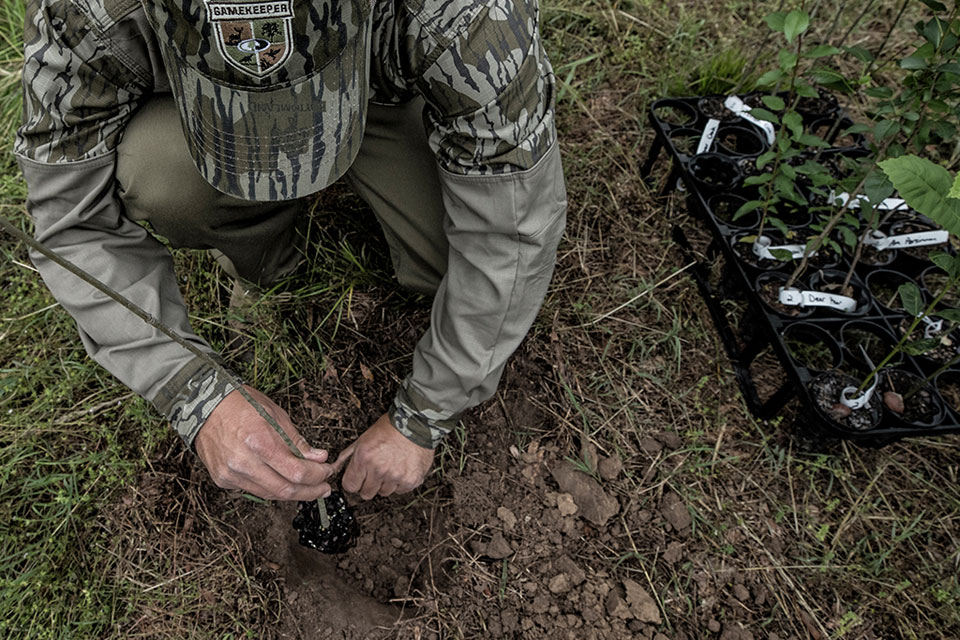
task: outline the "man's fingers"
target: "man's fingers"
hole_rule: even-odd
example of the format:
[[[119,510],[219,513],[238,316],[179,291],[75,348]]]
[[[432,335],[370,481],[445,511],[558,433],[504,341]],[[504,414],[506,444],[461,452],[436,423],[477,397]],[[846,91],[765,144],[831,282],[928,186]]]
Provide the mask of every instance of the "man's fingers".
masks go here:
[[[359,493],[365,481],[366,475],[365,470],[353,460],[347,467],[347,468],[341,480],[341,485],[344,490],[351,493]],[[334,464],[334,467],[346,461],[352,453],[346,454],[349,449],[344,451]]]
[[[255,455],[267,466],[291,484],[312,486],[321,484],[334,472],[331,465],[308,459],[300,459],[294,456],[282,441],[277,438],[265,439],[257,435],[248,437],[246,443],[250,450]]]
[[[343,466],[348,462],[355,451],[357,446],[355,441],[340,453],[336,460],[332,463],[333,471],[334,473],[338,473]]]
[[[364,500],[369,500],[377,496],[380,492],[382,485],[382,479],[380,476],[368,473],[365,477],[363,484],[359,491],[360,497]]]
[[[235,488],[268,500],[287,500],[308,501],[327,496],[331,490],[330,485],[324,482],[307,485],[292,483],[265,464],[260,462],[254,462],[250,470],[239,473],[230,483]]]
[[[394,482],[384,482],[379,489],[378,495],[385,497],[391,495],[395,493],[401,493],[398,491],[399,485]]]

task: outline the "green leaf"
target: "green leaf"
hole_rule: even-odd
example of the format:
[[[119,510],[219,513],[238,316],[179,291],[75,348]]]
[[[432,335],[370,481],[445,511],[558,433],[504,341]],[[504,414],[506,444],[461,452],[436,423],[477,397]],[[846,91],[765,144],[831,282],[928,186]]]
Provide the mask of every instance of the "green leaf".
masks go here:
[[[767,15],[765,19],[769,27],[774,31],[783,32],[785,23],[786,13],[777,11]]]
[[[790,130],[794,138],[797,138],[803,134],[803,126],[802,117],[795,110],[785,113],[782,119],[783,125]]]
[[[954,62],[948,62],[940,65],[936,70],[946,73],[951,73],[960,75],[960,63]]]
[[[802,145],[808,147],[827,148],[831,146],[827,142],[815,135],[808,133],[803,133],[797,138],[797,142]]]
[[[843,241],[848,247],[852,248],[856,247],[858,240],[857,235],[849,228],[845,226],[840,226],[838,229]]]
[[[789,179],[795,181],[797,178],[797,173],[796,169],[792,166],[788,164],[781,164],[780,167],[780,171]]]
[[[771,87],[780,81],[785,75],[780,69],[774,69],[763,74],[756,82],[756,88],[761,89]]]
[[[875,207],[881,203],[887,198],[892,196],[894,192],[894,188],[892,184],[884,173],[873,171],[867,177],[864,182],[863,193],[867,198],[872,207]]]
[[[768,216],[767,221],[773,227],[778,230],[786,237],[790,232],[789,228],[787,226],[781,219],[776,217]]]
[[[769,111],[765,109],[761,108],[754,108],[750,110],[750,115],[760,120],[771,122],[775,124],[779,124],[780,120],[776,115]]]
[[[772,173],[764,173],[754,176],[750,176],[745,179],[744,180],[743,184],[747,186],[758,185],[765,184],[771,181],[774,177]]]
[[[814,47],[803,54],[806,58],[818,58],[835,55],[841,53],[841,49],[830,45],[822,44]]]
[[[771,248],[769,251],[772,256],[776,259],[782,262],[789,261],[793,259],[793,255],[789,250],[783,249]]]
[[[878,164],[889,177],[894,186],[910,207],[932,219],[943,228],[956,235],[960,235],[960,200],[947,196],[951,193],[954,180],[946,169],[928,160],[910,155],[884,160]]]
[[[778,53],[778,62],[781,70],[785,72],[791,71],[798,63],[798,56],[790,51],[784,50],[780,50]]]
[[[874,127],[874,138],[879,141],[894,135],[900,131],[900,124],[895,120],[882,120]]]
[[[938,311],[934,314],[932,314],[936,316],[953,323],[960,323],[960,309],[949,308],[945,308]]]
[[[922,3],[934,11],[940,12],[947,11],[947,7],[942,3],[937,0],[920,0]]]
[[[872,127],[866,124],[860,123],[851,126],[843,131],[843,135],[848,135],[859,134],[868,132],[872,131]]]
[[[915,317],[919,315],[923,308],[921,293],[917,285],[911,282],[907,282],[899,286],[898,291],[902,304],[906,312]]]
[[[735,221],[748,213],[755,211],[765,203],[759,200],[751,200],[743,204],[732,216],[732,220]]]
[[[928,66],[927,62],[921,57],[913,56],[909,56],[902,59],[900,63],[901,68],[908,70],[919,70],[926,69]]]
[[[872,87],[864,90],[864,92],[867,96],[880,99],[888,99],[893,97],[894,93],[892,89],[888,87]]]
[[[930,255],[929,257],[934,264],[952,277],[956,277],[958,272],[960,272],[960,264],[958,264],[958,260],[949,254],[942,252],[938,252]]]
[[[936,338],[924,338],[905,344],[902,350],[909,355],[914,356],[921,355],[930,351],[935,348],[940,344],[940,340]]]
[[[766,106],[772,111],[783,111],[786,107],[785,101],[781,97],[773,95],[764,95],[761,99],[765,106]]]
[[[948,30],[949,26],[938,17],[935,17],[927,22],[922,31],[923,36],[935,47],[939,47],[943,38],[944,33]]]
[[[795,88],[795,92],[801,97],[816,98],[820,97],[816,90],[813,86],[805,84],[798,84]]]
[[[776,152],[772,151],[767,151],[759,156],[756,161],[756,167],[761,170],[776,158]]]
[[[960,174],[958,174],[947,196],[949,198],[956,199],[960,199]]]
[[[844,47],[844,50],[858,60],[864,63],[870,63],[875,60],[875,56],[870,51],[863,47],[859,46],[852,46],[850,47]]]
[[[795,10],[788,13],[784,20],[783,31],[788,42],[792,42],[794,38],[806,31],[810,23],[809,15],[803,11]]]

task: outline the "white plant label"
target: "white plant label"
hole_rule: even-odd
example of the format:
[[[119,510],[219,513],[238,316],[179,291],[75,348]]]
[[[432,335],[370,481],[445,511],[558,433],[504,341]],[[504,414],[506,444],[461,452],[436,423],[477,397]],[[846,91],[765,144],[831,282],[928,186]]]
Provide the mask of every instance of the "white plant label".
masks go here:
[[[921,319],[925,325],[924,330],[924,338],[929,339],[936,338],[943,330],[943,319],[934,320],[930,317],[925,315],[921,315]]]
[[[698,155],[707,152],[711,147],[716,137],[720,122],[719,120],[709,118],[699,142],[696,153]]]
[[[874,380],[871,386],[858,395],[857,391],[857,387],[849,386],[844,388],[841,392],[840,402],[846,406],[853,410],[858,410],[866,406],[870,401],[879,381],[879,376],[874,376]]]
[[[888,236],[882,232],[878,231],[871,232],[863,242],[867,245],[872,246],[878,250],[884,250],[915,247],[944,244],[948,242],[949,234],[946,230],[933,230],[929,231],[912,233],[892,236]]]
[[[758,127],[764,132],[768,142],[771,146],[775,141],[776,131],[772,123],[760,120],[749,114],[751,108],[747,105],[737,96],[728,96],[725,101],[724,104],[728,109],[744,119]]]
[[[782,250],[790,252],[792,259],[802,259],[805,251],[805,245],[795,245],[797,244],[773,246],[770,238],[766,236],[760,236],[753,242],[753,253],[758,257],[762,259],[774,260],[781,261],[771,252],[775,250]],[[811,256],[816,255],[816,251],[810,253]]]
[[[850,297],[824,292],[780,287],[778,299],[780,303],[789,306],[812,307],[825,307],[848,313],[853,312],[857,309],[857,301]]]
[[[904,199],[890,197],[883,200],[877,208],[880,210],[887,210],[889,211],[908,208]],[[851,194],[844,192],[837,194],[832,192],[829,199],[834,202],[838,201],[841,206],[847,205]],[[861,202],[868,205],[871,204],[869,200],[864,194],[859,194],[854,201],[849,203],[848,209],[857,209],[861,206]]]

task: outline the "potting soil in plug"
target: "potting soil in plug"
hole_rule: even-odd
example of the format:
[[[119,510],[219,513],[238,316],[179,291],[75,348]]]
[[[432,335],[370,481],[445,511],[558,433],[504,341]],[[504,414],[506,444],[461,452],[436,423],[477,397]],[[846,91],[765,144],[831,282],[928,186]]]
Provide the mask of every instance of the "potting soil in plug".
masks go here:
[[[353,513],[342,492],[334,492],[324,500],[329,518],[329,526],[324,528],[321,522],[319,509],[316,501],[300,501],[298,514],[293,521],[294,528],[298,530],[300,544],[324,553],[333,554],[343,553],[354,546],[361,531]]]

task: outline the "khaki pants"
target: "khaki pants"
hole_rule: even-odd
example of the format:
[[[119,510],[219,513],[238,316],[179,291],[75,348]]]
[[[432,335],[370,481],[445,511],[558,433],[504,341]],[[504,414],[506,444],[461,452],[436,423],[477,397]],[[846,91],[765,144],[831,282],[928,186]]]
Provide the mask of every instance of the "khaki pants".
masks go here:
[[[138,111],[128,126],[118,150],[117,177],[120,195],[130,219],[148,222],[157,233],[167,238],[174,248],[214,249],[218,261],[231,275],[267,287],[296,266],[304,249],[299,230],[306,221],[300,215],[304,208],[299,201],[261,203],[241,200],[219,193],[204,180],[193,164],[183,135],[176,106],[169,95],[155,97]],[[397,277],[402,286],[423,293],[434,294],[446,269],[448,244],[442,228],[444,213],[435,159],[429,148],[422,122],[422,98],[400,106],[369,105],[365,134],[358,156],[346,176],[350,185],[372,208],[386,236]]]

